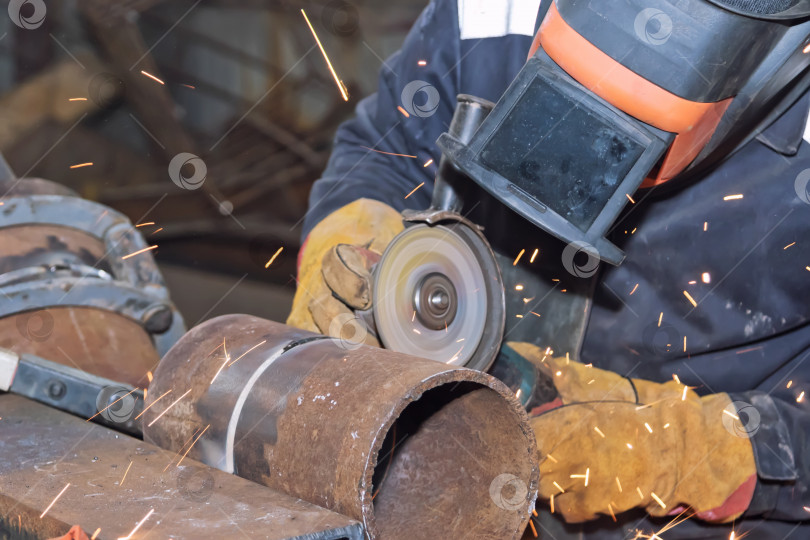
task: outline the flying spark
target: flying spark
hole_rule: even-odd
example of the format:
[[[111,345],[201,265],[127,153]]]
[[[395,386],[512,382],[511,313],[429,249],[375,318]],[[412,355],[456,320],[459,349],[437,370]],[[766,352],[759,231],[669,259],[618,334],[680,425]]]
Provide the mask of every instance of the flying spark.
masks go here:
[[[423,67],[427,65],[427,61],[425,60],[420,60],[416,63],[420,66],[424,66]]]
[[[743,194],[736,194],[732,195],[729,195],[724,197],[724,201],[734,200],[738,200],[743,199]]]
[[[632,290],[629,294],[632,295],[637,289],[639,285],[638,283],[636,284],[635,285]]]
[[[628,194],[626,194],[626,196],[631,203],[634,204],[635,204],[635,202],[632,197]]]
[[[165,85],[165,84],[162,80],[147,72],[143,70],[142,69],[140,73],[148,77],[161,84],[161,85]]]
[[[587,468],[585,474],[571,474],[570,477],[572,479],[576,479],[580,478],[584,479],[584,486],[587,487],[589,480],[589,468]]]
[[[402,107],[401,106],[397,106],[397,110],[407,118],[409,118],[410,114]]]
[[[793,382],[791,379],[787,384],[786,388],[788,388],[788,389],[792,386]]]
[[[90,421],[91,420],[100,414],[101,414],[110,407],[116,403],[117,403],[137,390],[137,388],[133,388],[131,391],[115,400],[114,402],[109,404],[108,406],[103,409],[99,411],[91,417],[86,420],[86,421]]]
[[[87,101],[87,98],[69,98],[70,103],[71,102],[78,101]]]
[[[553,484],[561,493],[565,493],[565,490],[555,481],[554,480]]]
[[[801,403],[804,399],[805,395],[805,391],[802,391],[796,400],[797,403]]]
[[[56,502],[61,497],[71,484],[67,483],[66,485],[54,499],[50,504],[40,516],[40,519],[42,519]]]
[[[239,360],[252,351],[258,347],[262,345],[267,342],[267,340],[263,340],[263,341],[257,344],[249,349],[229,364],[229,367],[234,364]]]
[[[423,182],[421,183],[403,198],[407,199],[408,198],[425,184]]]
[[[135,527],[126,537],[119,537],[118,540],[128,540],[132,538],[132,537],[149,517],[154,513],[154,509],[150,509],[150,510],[147,514]]]
[[[135,226],[136,228],[144,226],[153,225],[156,223],[152,222],[145,222],[143,223],[138,224]]]
[[[594,430],[603,438],[606,438],[605,434],[596,426],[594,426]]]
[[[697,303],[693,298],[687,291],[683,291],[683,293],[691,304],[694,306],[692,307],[697,307]]]
[[[624,491],[623,490],[619,479],[618,476],[615,477],[616,483],[620,493]]]
[[[705,284],[709,284],[711,281],[711,277],[709,272],[703,272],[701,275],[701,281]]]
[[[274,261],[282,251],[283,247],[284,246],[280,247],[268,261],[265,265],[265,269],[267,269]]]
[[[224,360],[221,366],[212,379],[210,385],[212,385],[222,370],[230,360],[226,347],[225,342],[225,338],[223,338],[223,343],[222,345],[224,353]]]
[[[797,243],[795,241],[790,244],[787,245],[782,249],[785,250],[791,247]]]
[[[96,539],[101,531],[101,528],[97,528],[91,537],[90,540],[96,540]]]
[[[129,471],[133,463],[133,461],[131,461],[125,472],[123,477],[122,478],[120,484],[119,482],[119,487],[121,487],[122,486]]]
[[[434,160],[433,159],[429,159],[423,166],[423,168],[425,168],[432,164]]]
[[[150,427],[162,417],[169,410],[187,395],[191,392],[191,389],[190,389],[182,395],[176,400],[153,420],[152,422],[148,424],[148,427]]]
[[[178,462],[177,465],[179,467],[181,463],[191,449],[194,445],[201,437],[207,430],[209,427],[210,429],[210,424],[209,424],[202,431],[192,443],[186,451]]]
[[[513,263],[513,266],[516,266],[523,255],[525,253],[525,249],[522,249],[516,258]]]
[[[158,247],[157,245],[153,245],[135,252],[122,257],[122,260],[124,260],[135,256],[140,254],[157,248]]]
[[[142,410],[135,418],[136,421],[141,416],[145,413],[145,412],[159,401],[169,393],[173,390],[169,389],[162,395]]]
[[[333,67],[329,58],[305,12],[302,8],[301,12],[318,46],[337,85],[344,100],[348,102],[349,98],[345,86],[338,76]]]
[[[71,164],[70,169],[74,169],[91,166],[93,165],[93,162],[85,162],[87,163],[83,163],[72,165]]]
[[[662,508],[666,509],[667,507],[665,503],[653,492],[651,492],[651,496]]]
[[[532,263],[536,260],[535,259],[539,252],[539,249],[535,249],[530,259],[530,263]]]
[[[703,227],[704,232],[706,232],[708,227],[708,223],[709,222],[705,221]]]
[[[663,314],[663,312],[661,312],[659,316],[658,323],[658,327],[660,327],[662,322]]]
[[[362,148],[382,154],[395,156],[406,157],[415,159],[418,157],[414,155],[412,155],[402,154],[382,151],[364,146],[361,145],[361,149]]]

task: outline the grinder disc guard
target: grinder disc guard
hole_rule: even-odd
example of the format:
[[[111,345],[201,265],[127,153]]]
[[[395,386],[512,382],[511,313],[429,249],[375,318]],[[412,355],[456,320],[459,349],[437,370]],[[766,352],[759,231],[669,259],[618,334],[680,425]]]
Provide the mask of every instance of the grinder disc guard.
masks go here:
[[[380,339],[386,348],[454,365],[485,371],[491,365],[499,348],[504,326],[504,294],[500,272],[490,248],[479,232],[461,222],[451,222],[433,226],[422,223],[410,227],[398,235],[389,245],[374,272],[374,319]]]

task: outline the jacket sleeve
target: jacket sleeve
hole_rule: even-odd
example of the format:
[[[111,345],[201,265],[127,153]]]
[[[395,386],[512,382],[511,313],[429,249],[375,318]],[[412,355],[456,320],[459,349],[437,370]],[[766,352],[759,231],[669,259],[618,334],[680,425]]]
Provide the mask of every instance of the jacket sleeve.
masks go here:
[[[759,391],[730,394],[733,401],[750,404],[752,408],[747,412],[744,407],[740,413],[749,415],[746,420],[751,423],[750,439],[753,447],[757,468],[758,480],[752,500],[746,515],[789,521],[804,521],[810,519],[810,499],[807,494],[810,489],[810,434],[807,429],[810,424],[810,412],[800,404]],[[752,419],[749,412],[754,410],[757,417]]]
[[[400,211],[406,208],[425,208],[429,205],[435,171],[440,155],[434,142],[449,125],[455,106],[458,88],[460,56],[459,29],[456,3],[452,0],[432,0],[414,24],[401,49],[381,66],[378,91],[358,103],[356,117],[342,124],[336,133],[332,154],[323,175],[314,185],[310,194],[308,212],[305,217],[302,234],[303,240],[318,222],[335,210],[359,198],[369,198],[383,202]],[[424,185],[406,199],[407,195],[423,181]],[[379,152],[408,155],[413,157],[395,156]],[[434,163],[424,166],[432,158]]]

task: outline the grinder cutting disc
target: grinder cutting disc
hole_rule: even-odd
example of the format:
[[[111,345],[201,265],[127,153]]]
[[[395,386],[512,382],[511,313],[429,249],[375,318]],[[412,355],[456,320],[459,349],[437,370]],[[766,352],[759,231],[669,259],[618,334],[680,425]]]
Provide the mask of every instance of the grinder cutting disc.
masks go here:
[[[444,225],[429,226],[425,224],[411,226],[397,236],[388,246],[374,272],[373,302],[375,323],[381,340],[386,348],[447,363],[484,371],[490,366],[498,351],[504,328],[504,293],[499,269],[489,246],[480,234],[469,226],[457,222]]]

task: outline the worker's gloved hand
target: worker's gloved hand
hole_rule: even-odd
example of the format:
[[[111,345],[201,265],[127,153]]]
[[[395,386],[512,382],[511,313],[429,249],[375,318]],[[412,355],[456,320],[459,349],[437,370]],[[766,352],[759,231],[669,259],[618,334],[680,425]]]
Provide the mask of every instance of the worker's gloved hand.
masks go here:
[[[372,302],[372,282],[370,270],[379,259],[386,246],[403,228],[401,215],[394,209],[381,202],[367,199],[359,199],[337,210],[325,218],[310,232],[300,255],[297,290],[287,324],[304,329],[350,340],[361,340],[367,344],[380,346],[372,330],[359,336],[354,310],[369,310]]]
[[[580,522],[596,518],[599,514],[612,515],[638,507],[655,516],[674,515],[687,508],[695,510],[697,518],[714,522],[727,522],[739,517],[750,504],[756,482],[756,469],[751,441],[744,435],[735,435],[734,429],[726,429],[738,414],[726,393],[701,396],[673,380],[664,384],[629,378],[561,358],[549,358],[533,344],[509,343],[510,347],[532,362],[553,379],[560,397],[545,408],[535,408],[531,422],[537,438],[540,469],[540,496],[551,501],[553,511],[561,513],[567,522]]]

